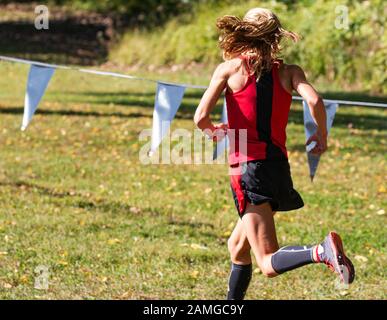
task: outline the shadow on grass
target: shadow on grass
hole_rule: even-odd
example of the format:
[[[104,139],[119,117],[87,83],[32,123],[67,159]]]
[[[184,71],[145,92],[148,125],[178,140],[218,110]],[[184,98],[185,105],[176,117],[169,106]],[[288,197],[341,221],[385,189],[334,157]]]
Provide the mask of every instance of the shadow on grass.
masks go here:
[[[193,228],[208,227],[212,229],[214,229],[214,225],[210,223],[188,221],[178,220],[174,218],[168,222],[169,225],[186,226]]]
[[[83,194],[72,191],[64,191],[55,189],[24,181],[0,181],[0,187],[8,187],[30,192],[35,192],[39,194],[61,199],[68,198],[74,199],[68,204],[66,201],[66,204],[76,208],[80,208],[89,211],[97,211],[107,213],[129,215],[133,217],[141,216],[164,217],[169,220],[164,224],[179,227],[179,232],[186,234],[186,229],[187,227],[193,231],[210,238],[215,238],[219,237],[215,233],[204,231],[199,229],[203,227],[213,229],[215,228],[211,223],[200,222],[184,221],[180,219],[172,218],[168,218],[168,213],[169,212],[152,208],[138,208],[126,203],[115,201],[108,201],[104,199],[100,200],[96,200],[90,199]],[[152,234],[142,231],[144,237],[148,237]],[[99,228],[99,226],[89,226],[89,228]]]
[[[177,232],[183,234],[181,235],[185,235],[186,233],[187,228],[193,232],[200,234],[201,237],[206,237],[212,239],[218,239],[218,235],[214,232],[201,230],[201,228],[208,228],[212,230],[214,230],[215,229],[213,224],[209,223],[201,222],[195,222],[178,219],[175,218],[171,218],[167,224],[170,226],[175,226],[179,228],[179,231],[175,230],[174,229],[175,234]]]
[[[105,112],[89,111],[67,110],[56,110],[38,109],[36,114],[47,115],[60,115],[69,116],[92,117],[114,117],[133,118],[150,117],[150,115],[145,114],[137,112],[126,113],[116,112]],[[0,114],[20,114],[22,115],[24,111],[24,107],[0,107]]]
[[[387,130],[387,121],[386,112],[381,110],[380,114],[376,115],[372,114],[354,114],[344,113],[339,109],[335,116],[333,124],[334,127],[341,127],[341,128],[350,126],[353,128],[365,130],[374,130],[372,129],[381,130]],[[289,123],[294,123],[299,125],[303,125],[303,110],[296,110],[292,109],[289,115]],[[346,109],[346,111],[352,109],[349,107],[341,107],[342,110]]]
[[[71,96],[66,96],[65,102],[74,103],[85,103],[95,105],[108,105],[112,103],[119,106],[134,107],[154,108],[155,93],[145,92],[146,93],[136,92],[97,92],[75,93],[67,93]],[[178,112],[180,118],[192,118],[201,98],[203,92],[196,93],[194,92],[186,92]],[[220,99],[214,111],[214,115],[221,115],[222,99]],[[61,95],[62,93],[58,92],[53,94]]]
[[[129,204],[115,201],[85,199],[85,195],[81,193],[72,191],[63,191],[24,181],[0,181],[0,187],[7,187],[19,189],[23,191],[36,192],[42,195],[46,195],[55,198],[74,198],[74,200],[71,204],[71,206],[88,210],[98,210],[98,211],[114,213],[119,212],[129,213],[131,215],[145,214],[153,216],[159,216],[163,214],[156,210],[148,208],[139,209],[134,207]]]
[[[97,92],[90,91],[84,92],[72,92],[67,91],[66,94],[85,96],[97,97],[103,101],[105,97],[122,97],[127,98],[128,96],[143,97],[150,97],[154,98],[155,96],[155,92],[148,91],[142,92],[122,91],[108,92],[110,91],[104,92],[99,91]],[[184,95],[184,98],[195,99],[199,99],[203,96],[204,90],[196,89],[198,90],[191,89],[187,89],[187,90]],[[62,92],[52,92],[55,94],[62,94]]]
[[[78,196],[78,195],[71,192],[64,191],[60,191],[35,184],[23,181],[12,181],[14,182],[6,181],[0,181],[0,187],[10,187],[28,191],[36,191],[40,193],[41,194],[49,195],[53,197],[62,198],[72,196]]]
[[[325,99],[342,100],[357,101],[368,102],[383,103],[387,103],[387,97],[383,96],[372,96],[369,94],[365,92],[350,92],[330,91],[326,91],[321,93],[321,94],[324,98]]]
[[[350,92],[330,91],[326,91],[319,94],[325,99],[332,99],[354,101],[372,102],[379,103],[387,103],[387,97],[381,96],[372,96],[365,92]],[[139,97],[154,97],[156,92],[145,91],[147,92],[141,92],[121,91],[115,92],[87,91],[85,92],[66,92],[69,94],[85,96],[101,97],[102,101],[104,100],[103,98],[107,96],[116,97],[126,97],[129,95]],[[204,90],[200,89],[187,89],[184,95],[185,98],[194,99],[199,99],[203,96]],[[61,91],[56,93],[61,94]]]
[[[334,127],[346,127],[350,126],[357,129],[370,130],[374,129],[379,130],[387,130],[387,113],[382,109],[379,114],[353,114],[340,112],[340,110],[350,110],[350,107],[341,107],[335,117],[334,122]],[[44,115],[56,115],[88,117],[110,117],[133,118],[139,118],[143,117],[147,118],[151,118],[152,114],[148,113],[134,112],[122,113],[124,112],[108,112],[69,110],[58,110],[38,109],[36,113]],[[182,104],[175,118],[180,119],[193,119],[195,108],[191,103],[182,103]],[[299,125],[303,125],[303,111],[291,109],[289,116],[289,123],[293,123]],[[0,114],[23,114],[23,107],[0,107]],[[124,106],[128,107],[136,107],[153,108],[153,106],[143,101],[130,100],[130,104]],[[221,105],[218,104],[216,109],[214,111],[214,119],[218,121],[221,114]]]
[[[113,103],[124,106],[139,106],[153,109],[154,93],[148,92],[124,92],[90,92],[80,93],[81,97],[88,96],[93,97],[94,101],[86,101],[92,104],[106,104]],[[334,120],[334,125],[340,127],[345,127],[349,125],[359,129],[376,129],[380,130],[387,129],[386,122],[386,117],[383,109],[380,109],[380,115],[365,114],[351,114],[346,112],[352,108],[351,106],[341,106]],[[189,103],[183,100],[178,112],[177,118],[188,119],[193,117],[197,105],[203,93],[202,91],[185,92],[184,99],[197,99],[197,101],[193,101]],[[325,98],[336,99],[343,99],[379,102],[384,102],[387,100],[382,97],[372,97],[364,93],[327,92]],[[289,117],[289,122],[303,125],[303,111],[292,108]],[[220,117],[222,110],[222,103],[220,99],[213,113],[217,119]],[[76,98],[70,102],[79,103],[85,102],[82,97],[79,101]],[[145,97],[145,99],[133,99],[133,97]],[[345,113],[339,111],[345,109]]]
[[[132,216],[142,215],[146,214],[148,216],[154,216],[154,217],[163,215],[163,213],[157,210],[150,208],[137,208],[129,204],[116,201],[112,201],[100,200],[99,201],[89,200],[82,199],[74,202],[72,206],[84,209],[90,211],[100,211],[108,213],[123,213],[128,214]]]
[[[89,111],[67,110],[55,110],[39,109],[35,114],[54,116],[58,115],[80,117],[111,117],[128,118],[126,119],[135,118],[153,118],[152,114],[148,114],[139,112],[131,112],[127,113],[117,112],[105,112]],[[192,112],[188,112],[188,109],[192,109],[192,107],[187,105],[188,106],[182,106],[174,118],[179,119],[193,119],[194,113]],[[23,107],[9,107],[11,108],[4,107],[0,107],[0,114],[9,114],[13,115],[17,114],[22,115],[24,111]],[[217,117],[215,115],[215,119],[220,117],[220,110]],[[138,107],[137,105],[132,107]]]

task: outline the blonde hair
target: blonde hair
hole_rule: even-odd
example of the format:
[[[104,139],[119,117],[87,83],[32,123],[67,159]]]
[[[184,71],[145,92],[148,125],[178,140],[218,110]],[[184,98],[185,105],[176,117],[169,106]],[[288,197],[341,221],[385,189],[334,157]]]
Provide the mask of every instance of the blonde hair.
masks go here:
[[[251,58],[249,60],[249,66],[256,74],[260,74],[263,70],[270,70],[274,61],[281,50],[280,42],[284,37],[289,38],[296,42],[300,38],[297,34],[293,32],[285,30],[282,26],[277,16],[271,10],[260,8],[255,8],[248,11],[242,20],[235,16],[227,15],[218,19],[216,25],[220,32],[219,44],[224,53],[224,57],[227,59],[234,57],[236,55],[244,54]]]

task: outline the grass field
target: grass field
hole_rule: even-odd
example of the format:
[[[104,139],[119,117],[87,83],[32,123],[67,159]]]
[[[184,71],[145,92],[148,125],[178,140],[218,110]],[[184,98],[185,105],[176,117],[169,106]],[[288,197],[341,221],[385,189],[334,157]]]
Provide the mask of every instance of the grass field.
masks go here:
[[[20,132],[27,66],[0,62],[0,299],[223,299],[226,293],[229,263],[226,241],[237,218],[229,187],[226,165],[141,165],[137,159],[142,144],[137,138],[142,128],[151,128],[155,85],[148,83],[86,75],[70,71],[57,71],[38,111],[26,132]],[[330,149],[323,157],[314,183],[310,183],[303,144],[304,138],[301,106],[294,104],[288,128],[288,145],[294,183],[307,205],[301,210],[276,215],[277,230],[280,244],[313,244],[322,239],[332,228],[342,234],[347,250],[357,269],[357,279],[349,289],[338,289],[335,277],[324,265],[311,265],[273,279],[267,279],[256,270],[246,299],[387,299],[386,256],[386,112],[381,110],[340,106],[329,141]],[[172,128],[193,129],[192,115],[202,92],[189,89]],[[49,290],[34,290],[35,268],[41,265],[49,268]],[[182,71],[161,76],[166,80],[206,84],[206,77],[192,77]]]

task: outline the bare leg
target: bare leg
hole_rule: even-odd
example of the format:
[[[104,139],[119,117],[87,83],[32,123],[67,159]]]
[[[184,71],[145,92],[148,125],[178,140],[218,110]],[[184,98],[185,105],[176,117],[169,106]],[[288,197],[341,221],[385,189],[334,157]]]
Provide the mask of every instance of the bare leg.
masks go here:
[[[230,255],[231,261],[236,264],[242,265],[246,265],[251,263],[250,245],[248,241],[246,233],[243,226],[242,220],[239,219],[228,241],[228,247]]]
[[[239,219],[228,241],[228,247],[230,255],[231,261],[236,264],[245,265],[250,264],[252,260],[251,259],[251,255],[250,253],[251,249],[243,223],[241,219]],[[272,213],[274,215],[277,213],[274,210]]]
[[[231,273],[230,273],[227,297],[227,299],[235,300],[239,300],[243,299],[252,276],[251,249],[244,225],[243,221],[239,219],[228,241],[228,246],[232,263]]]
[[[243,226],[249,243],[255,256],[257,263],[263,274],[269,277],[273,277],[277,275],[272,266],[271,259],[272,254],[279,249],[274,223],[273,212],[268,202],[260,205],[254,205],[247,203],[246,212],[242,219]]]

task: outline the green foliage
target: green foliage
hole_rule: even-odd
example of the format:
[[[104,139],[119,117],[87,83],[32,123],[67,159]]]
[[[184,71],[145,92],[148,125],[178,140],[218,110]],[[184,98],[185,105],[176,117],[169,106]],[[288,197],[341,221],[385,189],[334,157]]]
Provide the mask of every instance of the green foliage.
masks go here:
[[[214,24],[218,16],[228,14],[243,15],[247,9],[252,7],[254,1],[249,1],[242,5],[227,5],[217,6],[199,5],[196,7],[195,14],[187,14],[171,20],[164,26],[151,31],[152,32],[139,30],[127,33],[119,44],[113,51],[111,57],[114,61],[123,62],[129,64],[137,63],[163,65],[164,64],[198,62],[213,63],[221,59],[221,54],[218,49],[217,44],[218,34]],[[130,52],[132,48],[136,48],[136,53]]]
[[[337,83],[337,85],[358,90],[365,90],[378,93],[387,93],[386,59],[387,51],[386,31],[384,27],[386,21],[385,14],[387,7],[385,3],[381,0],[359,2],[355,1],[341,1],[340,5],[348,5],[349,21],[348,29],[336,27],[336,21],[341,12],[337,10],[337,1],[317,0],[311,7],[299,6],[287,23],[304,37],[297,46],[289,46],[286,51],[290,60],[300,64],[313,75],[325,77],[328,81]]]
[[[325,0],[309,1],[260,1],[259,6],[269,8],[276,12],[285,27],[300,34],[303,40],[296,44],[285,43],[283,52],[286,62],[301,65],[307,72],[310,79],[330,83],[332,87],[367,91],[382,94],[387,94],[386,62],[387,48],[387,37],[385,27],[387,6],[383,0],[363,1],[349,1]],[[193,61],[214,65],[222,60],[217,44],[218,35],[215,25],[216,18],[227,13],[242,16],[249,9],[258,5],[256,1],[233,1],[234,5],[221,1],[214,6],[207,3],[195,6],[194,13],[181,15],[168,21],[164,26],[148,31],[130,31],[123,36],[122,40],[114,49],[111,55],[113,61],[126,64],[160,65],[171,64],[187,64]],[[348,29],[335,27],[340,18],[342,5],[348,6],[349,20]]]

